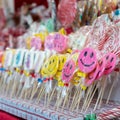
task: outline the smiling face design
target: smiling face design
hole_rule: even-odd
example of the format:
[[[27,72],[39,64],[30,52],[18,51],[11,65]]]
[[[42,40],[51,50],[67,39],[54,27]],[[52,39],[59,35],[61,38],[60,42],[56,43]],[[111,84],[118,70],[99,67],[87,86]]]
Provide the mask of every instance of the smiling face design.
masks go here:
[[[95,80],[99,70],[99,66],[97,62],[96,68],[95,68],[92,72],[88,74],[87,79],[85,81],[86,85],[88,86],[92,84]]]
[[[64,36],[58,33],[56,35],[55,33],[54,42],[54,48],[57,52],[61,52],[60,53],[65,51],[67,47],[67,37]]]
[[[95,68],[97,62],[96,55],[95,51],[93,49],[89,48],[86,48],[80,52],[78,59],[78,64],[80,71],[87,73],[88,73],[92,72]]]
[[[99,68],[96,78],[96,80],[100,79],[100,78],[104,73],[106,62],[105,58],[103,58],[99,61],[98,66],[99,64]]]
[[[59,55],[58,58],[59,58],[58,69],[56,75],[57,79],[59,76],[59,79],[62,73],[62,70],[67,58],[67,56],[65,55]]]
[[[106,60],[106,64],[104,72],[105,76],[106,75],[112,72],[116,65],[116,55],[112,53],[109,53],[105,56]]]
[[[58,56],[54,55],[50,57],[45,63],[42,68],[41,73],[43,76],[47,77],[51,77],[55,75],[57,71],[58,67]]]
[[[62,78],[63,82],[68,83],[69,83],[73,76],[75,68],[75,62],[71,59],[67,61],[64,66],[62,72]]]
[[[38,50],[40,50],[42,47],[41,39],[37,37],[33,37],[31,40],[31,47],[33,47]]]

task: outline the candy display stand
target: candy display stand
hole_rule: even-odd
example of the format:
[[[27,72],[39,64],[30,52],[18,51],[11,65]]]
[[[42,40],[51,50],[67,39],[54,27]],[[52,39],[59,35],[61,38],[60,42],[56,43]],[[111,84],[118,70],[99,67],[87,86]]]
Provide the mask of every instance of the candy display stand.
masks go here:
[[[85,114],[76,112],[75,111],[71,112],[68,110],[64,109],[63,111],[59,110],[55,110],[52,106],[52,104],[48,107],[50,108],[44,107],[42,103],[40,104],[34,104],[27,101],[24,101],[24,102],[20,100],[12,99],[9,98],[4,96],[1,96],[0,99],[0,109],[6,112],[16,116],[24,119],[35,120],[83,120],[85,115],[87,114],[91,114],[92,108],[94,106],[95,100],[92,102],[91,106],[87,112]],[[101,109],[99,109],[95,111],[97,118],[97,120],[106,120],[118,118],[120,117],[120,105],[119,103],[115,103],[111,101],[106,106],[105,102],[104,100]]]

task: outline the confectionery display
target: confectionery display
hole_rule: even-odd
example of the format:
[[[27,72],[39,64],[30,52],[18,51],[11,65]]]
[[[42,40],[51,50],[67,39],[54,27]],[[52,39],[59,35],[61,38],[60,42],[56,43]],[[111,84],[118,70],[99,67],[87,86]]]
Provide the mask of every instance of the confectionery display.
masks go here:
[[[36,13],[36,16],[40,19],[34,20],[33,18],[30,9],[34,10],[38,6],[23,4],[21,11],[21,22],[14,26],[14,28],[8,26],[6,20],[2,20],[5,26],[1,26],[1,32],[0,41],[1,45],[0,58],[0,109],[18,117],[25,119],[40,120],[100,120],[119,119],[120,115],[120,97],[116,92],[116,96],[112,95],[115,91],[119,91],[119,85],[120,73],[119,75],[120,65],[120,11],[119,0],[102,0],[94,1],[60,0],[58,3],[53,0],[48,0],[48,8],[41,6],[37,9],[43,12]],[[11,18],[14,24],[16,19]]]

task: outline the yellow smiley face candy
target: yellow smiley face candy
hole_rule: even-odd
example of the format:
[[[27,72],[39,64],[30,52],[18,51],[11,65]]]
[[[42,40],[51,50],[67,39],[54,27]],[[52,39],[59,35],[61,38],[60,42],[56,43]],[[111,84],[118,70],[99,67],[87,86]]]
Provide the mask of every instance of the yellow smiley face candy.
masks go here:
[[[58,69],[58,56],[56,55],[52,55],[45,63],[42,68],[41,73],[43,76],[48,77],[53,77],[56,73]]]
[[[60,55],[58,56],[59,60],[58,69],[56,74],[55,77],[57,80],[61,77],[63,67],[67,59],[67,55]]]

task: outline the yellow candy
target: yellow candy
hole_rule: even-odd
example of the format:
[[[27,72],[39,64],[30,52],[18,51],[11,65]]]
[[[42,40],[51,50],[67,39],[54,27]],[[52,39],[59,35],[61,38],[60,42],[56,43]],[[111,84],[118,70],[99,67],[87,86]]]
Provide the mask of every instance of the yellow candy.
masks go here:
[[[58,85],[59,87],[63,87],[64,85],[65,84],[61,81],[58,81]]]
[[[79,71],[76,71],[74,74],[73,79],[72,77],[71,83],[76,86],[80,84],[81,82],[81,77],[80,77],[77,75]]]
[[[9,76],[10,75],[13,73],[10,71],[7,72]]]
[[[60,34],[65,35],[66,35],[66,32],[64,28],[61,28],[59,31]]]
[[[44,64],[41,71],[41,74],[46,77],[53,77],[56,73],[58,69],[58,56],[56,55],[52,55]]]
[[[87,87],[81,84],[80,86],[82,90],[86,90],[87,88]]]
[[[26,71],[24,71],[25,76],[29,77],[27,76],[31,75]]]
[[[77,74],[80,78],[81,77],[86,78],[87,74],[84,73],[79,71]]]
[[[48,32],[41,32],[36,34],[33,36],[39,37],[42,41],[43,43],[48,35]]]
[[[60,55],[58,57],[59,59],[59,63],[57,73],[56,72],[56,77],[57,79],[61,77],[63,67],[67,59],[67,55]]]
[[[72,49],[67,49],[68,54],[69,53],[72,53]]]
[[[16,72],[20,72],[20,69],[16,68]]]

